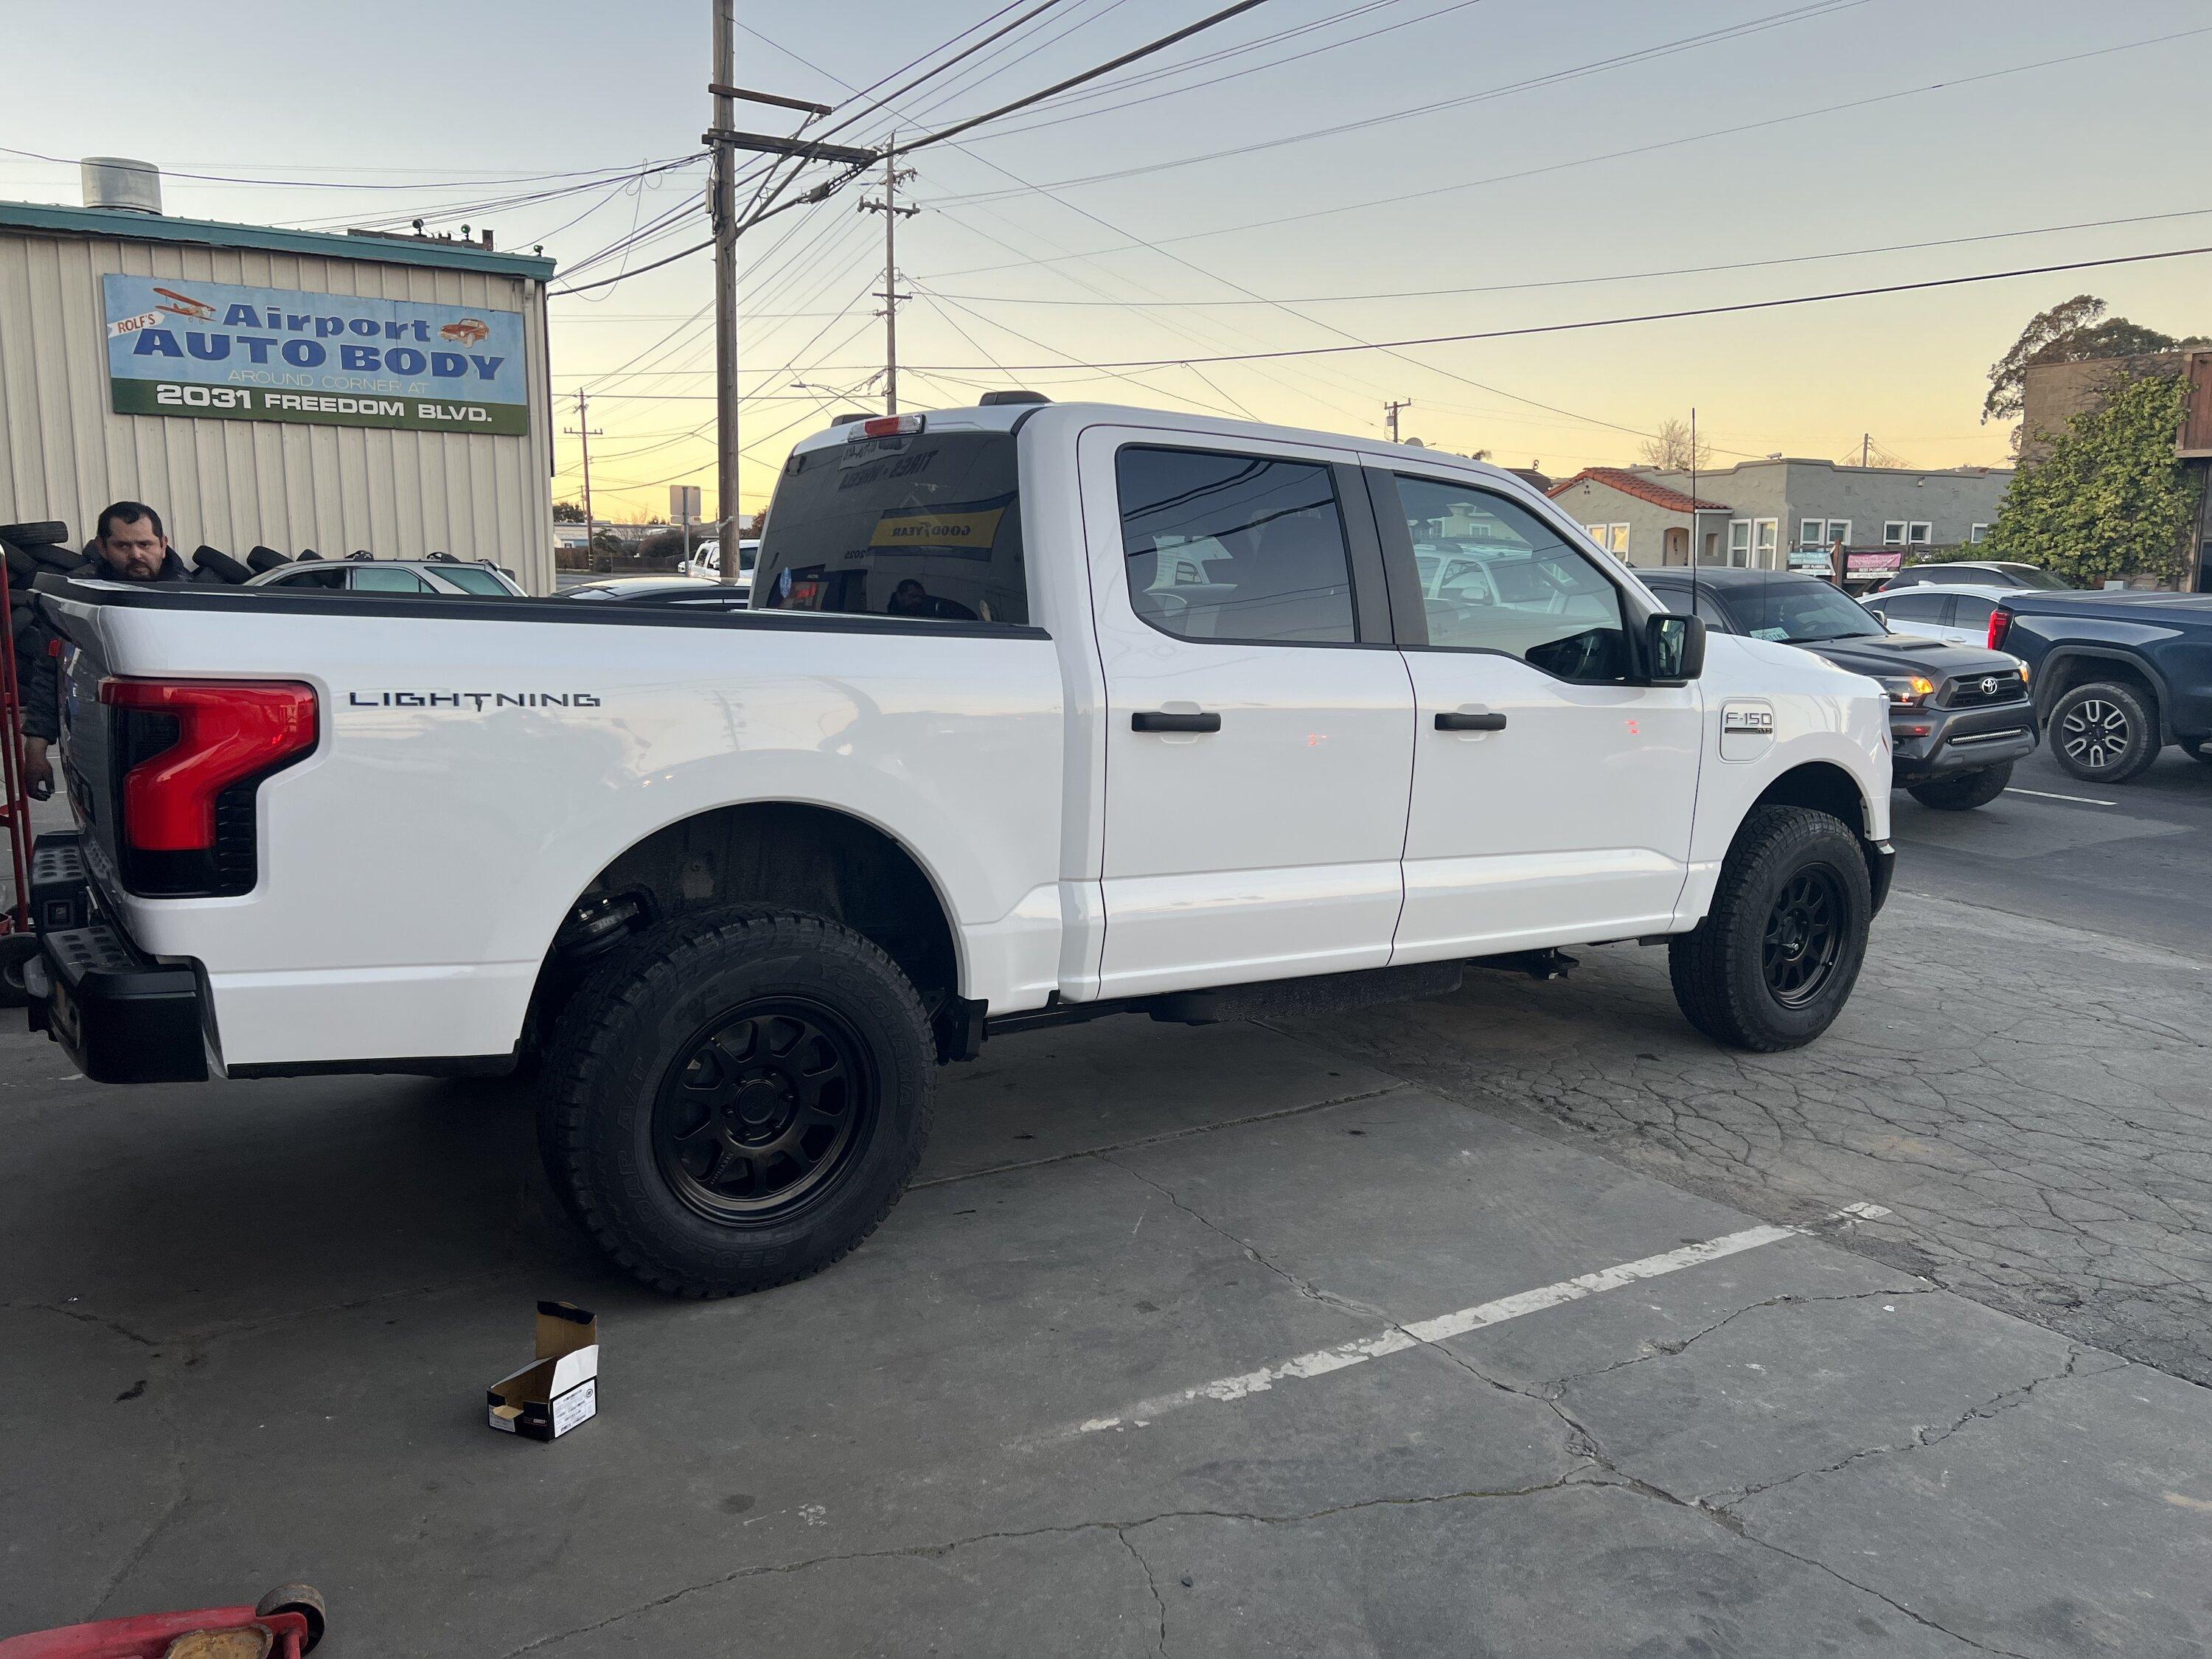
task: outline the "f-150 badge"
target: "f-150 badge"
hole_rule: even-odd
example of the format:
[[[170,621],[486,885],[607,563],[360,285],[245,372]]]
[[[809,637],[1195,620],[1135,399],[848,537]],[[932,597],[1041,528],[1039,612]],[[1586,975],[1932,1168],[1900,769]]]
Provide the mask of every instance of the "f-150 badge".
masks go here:
[[[1748,706],[1732,706],[1723,708],[1723,730],[1724,733],[1738,732],[1771,735],[1774,729],[1774,714],[1768,708]]]

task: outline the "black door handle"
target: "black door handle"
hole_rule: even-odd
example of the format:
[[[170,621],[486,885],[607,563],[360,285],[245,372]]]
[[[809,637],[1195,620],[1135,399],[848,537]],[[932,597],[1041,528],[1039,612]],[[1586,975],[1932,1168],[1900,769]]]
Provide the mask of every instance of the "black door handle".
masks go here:
[[[1485,732],[1504,730],[1507,725],[1507,716],[1501,713],[1476,713],[1440,712],[1435,715],[1435,728],[1440,731],[1458,732],[1477,731]]]
[[[1138,732],[1216,732],[1221,729],[1221,718],[1218,713],[1195,713],[1190,714],[1147,711],[1132,714],[1132,728]]]

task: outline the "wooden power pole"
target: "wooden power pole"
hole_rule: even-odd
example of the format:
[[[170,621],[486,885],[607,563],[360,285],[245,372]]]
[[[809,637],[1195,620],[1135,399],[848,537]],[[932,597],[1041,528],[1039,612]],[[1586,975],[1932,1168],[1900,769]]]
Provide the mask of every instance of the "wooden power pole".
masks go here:
[[[899,183],[914,176],[911,171],[897,167],[894,140],[886,138],[884,149],[883,200],[864,200],[859,204],[862,211],[881,211],[884,220],[884,286],[880,296],[884,301],[885,338],[885,414],[899,413],[897,378],[896,315],[899,302],[907,297],[897,291],[895,228],[899,218],[920,212],[919,207],[897,205],[896,194]]]

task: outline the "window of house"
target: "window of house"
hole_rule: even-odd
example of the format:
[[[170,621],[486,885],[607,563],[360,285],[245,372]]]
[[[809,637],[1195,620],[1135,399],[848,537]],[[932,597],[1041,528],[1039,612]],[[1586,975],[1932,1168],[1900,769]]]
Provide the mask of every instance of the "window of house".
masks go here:
[[[1848,520],[1832,520],[1826,521],[1827,525],[1825,544],[1832,545],[1836,543],[1840,542],[1848,546],[1850,541],[1851,529],[1851,521]]]
[[[1733,520],[1729,526],[1729,562],[1730,566],[1741,568],[1748,564],[1752,545],[1752,521],[1748,520]]]
[[[1753,520],[1753,556],[1751,562],[1754,568],[1771,568],[1776,567],[1779,520],[1768,518]]]
[[[1594,524],[1584,526],[1587,532],[1601,548],[1616,555],[1625,556],[1628,547],[1630,526],[1626,523],[1615,524]]]
[[[1927,521],[1912,521],[1908,526],[1907,544],[1915,547],[1929,545],[1932,539],[1932,526]]]
[[[1324,465],[1228,453],[1129,446],[1117,455],[1118,490],[1130,600],[1137,616],[1164,633],[1197,640],[1293,643],[1349,641],[1356,638],[1349,556],[1331,471]]]
[[[1883,532],[1883,546],[1887,547],[1897,547],[1905,545],[1906,525],[1905,521],[1885,521]]]
[[[1469,490],[1467,485],[1401,474],[1395,477],[1401,509],[1417,543],[1417,559],[1436,562],[1433,575],[1424,570],[1424,604],[1430,642],[1437,647],[1495,651],[1516,656],[1558,678],[1573,680],[1620,680],[1628,671],[1628,651],[1620,592],[1591,557],[1516,502]],[[1440,520],[1467,527],[1439,537],[1433,528]],[[1469,495],[1480,499],[1470,512]]]
[[[1985,541],[1990,526],[1985,523],[1976,523],[1971,526],[1969,540],[1972,544],[1979,544]]]
[[[1801,531],[1798,545],[1803,548],[1822,547],[1827,544],[1824,539],[1826,521],[1820,519],[1805,519],[1801,521]]]

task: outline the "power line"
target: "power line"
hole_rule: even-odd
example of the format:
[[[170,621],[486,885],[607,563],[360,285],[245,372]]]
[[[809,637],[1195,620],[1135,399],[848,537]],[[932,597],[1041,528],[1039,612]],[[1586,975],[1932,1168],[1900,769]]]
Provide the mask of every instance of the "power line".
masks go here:
[[[1273,149],[1291,144],[1360,131],[1501,98],[1518,92],[1561,84],[1618,68],[1655,60],[1831,15],[1866,3],[1868,0],[1815,0],[1775,14],[1480,91],[1232,148],[1056,182],[1055,188],[1082,186]],[[1202,82],[1144,99],[1002,131],[992,136],[998,138],[1105,113],[1215,83]],[[1362,36],[1310,50],[1301,58],[1369,37]],[[1219,78],[1224,81],[1270,66],[1263,64]]]
[[[2103,48],[2057,57],[1746,123],[1529,168],[1273,217],[1093,250],[1073,257],[1093,258],[1112,253],[1224,236],[1435,197],[1665,150],[1710,140],[1832,115],[1942,90],[1978,83],[2212,33],[2212,25]],[[1003,264],[935,273],[929,280],[940,280],[1011,268]]]
[[[2201,246],[1783,298],[1593,319],[1380,342],[1285,349],[1188,359],[1127,360],[1091,365],[1103,370],[1179,367],[1189,362],[1205,364],[1313,356],[1523,337],[1782,308],[1834,301],[1969,285],[1993,281],[2130,264],[2212,253],[2212,246]],[[1009,373],[1050,369],[1051,364],[998,366]],[[938,365],[949,369],[973,369],[978,365]]]
[[[1195,309],[1364,302],[1522,292],[1790,265],[2051,234],[2084,229],[2118,227],[2212,215],[2209,207],[1934,239],[1807,254],[1683,267],[1452,288],[1297,296],[1196,300],[1093,300],[994,295],[948,295],[944,297],[976,303],[1130,309],[1188,308]]]
[[[946,141],[954,137],[1153,54],[1263,4],[1267,0],[1237,0],[1232,4],[1111,60],[1031,94],[926,136],[901,147],[903,155]]]

